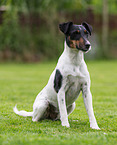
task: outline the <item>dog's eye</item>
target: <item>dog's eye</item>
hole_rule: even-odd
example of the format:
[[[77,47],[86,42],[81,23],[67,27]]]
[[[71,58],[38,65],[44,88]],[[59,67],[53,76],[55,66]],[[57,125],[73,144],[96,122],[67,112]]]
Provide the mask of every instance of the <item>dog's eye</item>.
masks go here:
[[[84,32],[88,38],[88,34],[87,30],[84,30]]]

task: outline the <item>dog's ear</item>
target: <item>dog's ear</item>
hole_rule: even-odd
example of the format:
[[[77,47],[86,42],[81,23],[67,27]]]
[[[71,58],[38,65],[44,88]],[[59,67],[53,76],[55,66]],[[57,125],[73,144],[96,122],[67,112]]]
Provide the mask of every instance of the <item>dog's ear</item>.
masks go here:
[[[65,23],[59,24],[59,29],[66,35],[70,34],[69,33],[69,30],[70,28],[73,24],[73,22],[69,22]]]
[[[82,24],[86,29],[89,33],[91,35],[92,30],[92,26],[85,22],[82,23]]]

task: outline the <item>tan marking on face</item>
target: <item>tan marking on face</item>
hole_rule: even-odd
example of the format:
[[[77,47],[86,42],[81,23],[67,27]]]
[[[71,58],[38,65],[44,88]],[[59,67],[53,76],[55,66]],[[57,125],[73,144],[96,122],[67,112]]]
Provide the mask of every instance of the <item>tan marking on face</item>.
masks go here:
[[[77,46],[79,47],[79,45],[80,41],[76,41]]]
[[[71,40],[69,35],[70,47],[72,48],[76,48],[77,45],[79,47],[84,45],[84,41],[82,37],[78,40]]]
[[[84,41],[82,37],[81,37],[79,41],[80,43],[84,43]]]
[[[75,40],[71,40],[69,35],[70,47],[72,48],[76,48],[76,41]]]

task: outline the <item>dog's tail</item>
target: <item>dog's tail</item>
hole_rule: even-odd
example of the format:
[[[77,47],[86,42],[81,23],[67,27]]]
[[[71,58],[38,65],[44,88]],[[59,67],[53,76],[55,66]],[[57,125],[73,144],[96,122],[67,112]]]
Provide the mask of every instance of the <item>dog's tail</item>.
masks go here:
[[[13,109],[13,111],[17,114],[21,116],[28,117],[26,116],[31,116],[32,117],[33,116],[33,112],[28,112],[23,110],[19,111],[18,112],[17,106],[17,104]]]

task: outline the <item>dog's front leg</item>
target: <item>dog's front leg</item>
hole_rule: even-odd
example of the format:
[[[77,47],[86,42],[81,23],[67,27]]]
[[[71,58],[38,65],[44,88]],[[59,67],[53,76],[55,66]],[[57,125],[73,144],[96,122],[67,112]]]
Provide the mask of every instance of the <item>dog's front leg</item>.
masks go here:
[[[90,123],[90,127],[93,129],[100,129],[98,126],[94,115],[92,103],[92,96],[90,91],[90,87],[87,86],[87,84],[86,82],[83,86],[83,97],[86,110],[88,114]]]
[[[65,94],[64,90],[60,89],[57,96],[59,108],[60,115],[60,119],[62,124],[62,126],[70,127],[68,120],[67,109],[66,107]]]

